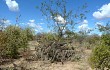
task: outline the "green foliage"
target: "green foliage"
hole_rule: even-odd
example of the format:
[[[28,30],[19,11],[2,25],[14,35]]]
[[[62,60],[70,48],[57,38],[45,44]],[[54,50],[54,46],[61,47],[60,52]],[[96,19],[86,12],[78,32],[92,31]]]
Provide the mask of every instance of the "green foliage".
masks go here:
[[[6,46],[8,49],[7,54],[12,58],[17,58],[18,54],[18,49],[21,48],[25,48],[27,45],[27,41],[28,43],[27,37],[23,30],[16,26],[10,26],[6,28],[5,31],[5,32],[7,36],[7,46]]]
[[[92,68],[94,68],[104,70],[104,68],[109,68],[110,70],[110,46],[98,46],[100,47],[96,47],[93,51],[93,52],[90,57],[89,60],[89,62]]]
[[[103,34],[107,34],[110,33],[110,22],[108,21],[105,26],[98,24],[98,27],[99,31],[105,33]]]
[[[28,41],[29,41],[33,40],[34,32],[31,28],[27,27],[29,28],[25,28],[24,31],[28,39]]]
[[[89,59],[89,62],[92,68],[94,68],[104,70],[106,68],[110,69],[110,35],[107,31],[106,35],[104,30],[104,33],[101,37],[101,42],[100,46],[96,47],[95,48],[92,53]]]
[[[88,43],[93,44],[97,43],[97,41],[100,41],[100,36],[96,35],[92,35],[87,37],[86,38],[86,42],[90,42]]]
[[[109,46],[110,46],[110,34],[104,34],[103,36],[102,34],[101,40],[102,38],[101,42],[102,40],[102,44]]]
[[[58,38],[56,34],[52,33],[38,33],[37,36],[37,40],[38,38],[41,43],[45,43],[46,41],[46,43],[52,41],[56,41]]]
[[[24,50],[24,52],[27,47],[28,43],[28,41],[29,41],[33,39],[33,33],[31,29],[30,28],[22,29],[20,27],[16,26],[8,26],[4,31],[0,32],[0,52],[2,49],[2,53],[5,53],[3,55],[7,57],[13,58],[17,58],[19,54],[19,50],[20,48]]]
[[[6,54],[3,52],[6,51],[6,47],[7,43],[6,44],[7,40],[7,37],[5,33],[4,32],[0,32],[0,57],[1,57]]]
[[[55,35],[51,33],[45,33],[44,35],[44,39],[48,41],[51,40],[49,41],[55,40]]]
[[[91,35],[89,35],[85,38],[83,42],[86,43],[85,46],[87,49],[91,49],[95,47],[100,44],[100,36],[99,36],[95,34]]]
[[[66,29],[65,34],[67,37],[68,38],[72,38],[77,37],[77,33],[73,32],[69,30],[67,30]]]
[[[4,32],[0,32],[0,47],[1,47],[5,46],[6,38],[5,40],[6,36]]]

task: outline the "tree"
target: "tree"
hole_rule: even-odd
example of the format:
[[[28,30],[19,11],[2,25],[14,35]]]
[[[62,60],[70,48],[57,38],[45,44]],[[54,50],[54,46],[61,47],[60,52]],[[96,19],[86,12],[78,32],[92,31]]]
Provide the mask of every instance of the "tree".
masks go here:
[[[39,8],[43,15],[46,16],[47,20],[50,24],[49,25],[50,29],[52,26],[53,31],[54,31],[58,34],[59,38],[59,39],[63,37],[65,33],[66,29],[71,30],[74,28],[75,24],[79,23],[81,21],[75,22],[76,19],[82,20],[86,18],[84,13],[86,12],[86,13],[88,12],[82,9],[85,9],[87,6],[87,4],[86,4],[80,8],[78,8],[78,10],[73,12],[73,10],[68,10],[67,7],[67,0],[47,0],[49,1],[45,0],[41,3],[41,6]],[[74,13],[75,12],[77,13]]]
[[[102,24],[97,24],[98,28],[98,30],[104,34],[110,34],[110,22],[108,21],[105,26],[101,25]]]

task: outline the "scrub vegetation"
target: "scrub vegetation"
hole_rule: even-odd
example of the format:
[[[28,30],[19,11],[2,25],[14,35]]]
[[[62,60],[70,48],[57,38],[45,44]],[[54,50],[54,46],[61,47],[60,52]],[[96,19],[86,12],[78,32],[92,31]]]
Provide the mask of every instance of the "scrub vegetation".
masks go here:
[[[47,22],[51,25],[48,25],[52,31],[50,32],[41,32],[37,33],[31,28],[30,27],[24,28],[18,25],[12,25],[4,26],[7,25],[3,22],[0,22],[0,70],[2,69],[11,70],[55,70],[50,68],[52,67],[59,68],[54,66],[58,64],[63,66],[62,67],[62,69],[56,69],[59,70],[65,70],[67,69],[62,65],[68,64],[65,66],[69,66],[73,68],[74,69],[69,69],[67,68],[68,70],[93,70],[91,69],[97,70],[101,70],[110,69],[110,25],[109,21],[105,26],[98,24],[98,26],[97,30],[99,30],[102,34],[103,35],[94,34],[90,33],[94,30],[90,29],[82,30],[78,32],[75,31],[75,25],[76,25],[81,22],[88,17],[86,17],[86,14],[90,12],[84,9],[88,8],[87,7],[87,4],[85,4],[78,9],[78,11],[69,10],[68,12],[67,8],[67,0],[46,0],[42,2],[40,6],[37,7],[37,9],[41,11],[42,15],[49,19],[47,19]],[[4,19],[0,19],[0,20],[5,21]],[[48,68],[44,65],[48,65]],[[34,65],[32,66],[32,68],[30,64]],[[78,68],[75,68],[75,64],[76,66]],[[50,65],[47,64],[52,64]]]

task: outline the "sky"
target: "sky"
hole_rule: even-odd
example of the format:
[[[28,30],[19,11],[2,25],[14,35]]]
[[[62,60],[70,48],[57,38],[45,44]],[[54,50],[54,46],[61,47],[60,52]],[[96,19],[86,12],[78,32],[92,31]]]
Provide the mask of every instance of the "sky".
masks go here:
[[[20,17],[18,21],[19,25],[23,27],[25,27],[29,26],[33,28],[36,32],[49,32],[50,30],[47,26],[47,22],[44,16],[42,16],[42,14],[37,8],[36,10],[36,6],[40,6],[40,3],[44,0],[0,0],[0,19],[4,18],[8,20],[4,23],[7,23],[7,25],[14,24],[16,23],[16,18],[20,16]],[[87,10],[90,10],[90,12],[86,14],[87,19],[83,20],[80,24],[76,25],[76,31],[82,30],[95,29],[92,33],[102,34],[99,31],[94,28],[97,28],[97,24],[105,25],[108,20],[109,22],[110,16],[110,0],[68,0],[68,7],[66,8],[76,10],[77,8],[85,3],[87,3]],[[60,15],[58,16],[57,16],[56,20],[60,21],[60,22],[64,23],[66,22]],[[1,20],[0,22],[2,22]]]

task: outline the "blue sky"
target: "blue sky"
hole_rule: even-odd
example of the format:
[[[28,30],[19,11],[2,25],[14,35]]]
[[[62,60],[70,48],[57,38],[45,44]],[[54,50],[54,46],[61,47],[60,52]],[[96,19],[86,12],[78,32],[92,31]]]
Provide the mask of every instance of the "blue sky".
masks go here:
[[[42,16],[40,11],[37,8],[36,10],[36,6],[40,6],[40,3],[44,0],[0,0],[0,19],[5,18],[7,19],[7,22],[6,23],[14,24],[16,20],[16,17],[20,15],[21,15],[20,20],[19,18],[20,26],[26,27],[27,25],[33,27],[34,27],[37,32],[46,32],[44,31],[48,32],[50,30],[47,27],[47,23],[44,17],[45,16]],[[86,20],[83,20],[81,24],[76,25],[77,30],[88,29],[92,29],[96,28],[96,24],[100,24],[104,25],[110,18],[110,0],[68,0],[68,9],[71,9],[76,10],[78,6],[80,6],[84,4],[85,3],[89,4],[88,5],[87,10],[90,10],[90,12],[86,14],[87,18]],[[94,30],[93,33],[99,33],[98,30]]]

